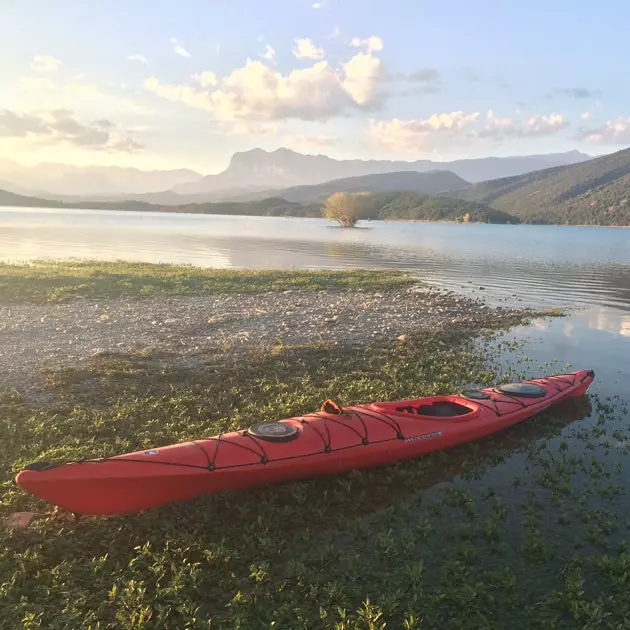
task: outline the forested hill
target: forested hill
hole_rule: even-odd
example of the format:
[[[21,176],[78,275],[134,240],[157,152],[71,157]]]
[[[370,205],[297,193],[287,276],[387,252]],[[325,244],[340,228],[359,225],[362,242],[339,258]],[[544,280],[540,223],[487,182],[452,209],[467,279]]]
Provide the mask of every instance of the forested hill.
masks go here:
[[[238,202],[195,203],[176,206],[161,206],[144,202],[86,202],[76,203],[54,202],[0,191],[0,206],[39,207],[53,208],[152,211],[180,213],[258,216],[268,216],[321,217],[323,203],[300,204],[277,197],[272,197],[258,201]],[[463,221],[497,223],[519,223],[518,219],[508,214],[475,202],[470,202],[465,200],[431,196],[411,191],[365,194],[364,199],[364,217],[371,219],[386,219],[440,221]]]
[[[379,193],[366,196],[365,205],[365,218],[389,220],[459,221],[464,222],[504,223],[520,223],[519,219],[510,214],[479,203],[443,197],[435,197],[414,192],[397,192],[395,193]]]
[[[532,223],[602,225],[630,225],[630,148],[576,165],[557,167],[523,175],[480,183],[454,193],[444,193],[450,196],[481,203],[517,216],[524,222]]]
[[[303,204],[287,201],[281,198],[271,197],[259,201],[242,202],[191,203],[178,206],[162,206],[145,202],[135,201],[119,201],[111,202],[99,201],[69,202],[53,201],[14,194],[0,189],[0,206],[56,208],[137,211],[145,211],[179,213],[236,215],[257,216],[276,216],[321,217],[321,204]]]

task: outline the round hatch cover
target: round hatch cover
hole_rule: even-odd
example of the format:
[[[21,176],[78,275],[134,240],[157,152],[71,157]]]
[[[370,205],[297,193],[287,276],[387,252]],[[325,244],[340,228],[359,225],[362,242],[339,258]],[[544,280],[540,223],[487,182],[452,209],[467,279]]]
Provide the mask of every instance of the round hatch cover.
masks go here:
[[[258,423],[251,426],[248,430],[249,434],[257,438],[269,441],[278,442],[284,442],[289,441],[297,437],[298,433],[298,429],[291,424],[279,422],[272,422],[270,423]]]
[[[546,396],[547,390],[541,386],[531,383],[508,383],[497,388],[497,391],[508,395],[515,396],[533,398],[538,398]]]
[[[475,399],[482,400],[489,399],[490,395],[486,392],[476,389],[465,389],[462,391],[462,395],[470,399]]]

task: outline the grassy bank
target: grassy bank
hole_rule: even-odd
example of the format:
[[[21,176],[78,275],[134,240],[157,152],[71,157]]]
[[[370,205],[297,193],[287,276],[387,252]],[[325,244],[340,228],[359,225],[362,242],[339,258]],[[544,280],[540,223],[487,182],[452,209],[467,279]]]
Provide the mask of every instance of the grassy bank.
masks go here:
[[[241,293],[252,294],[293,289],[313,291],[328,289],[367,289],[376,290],[412,284],[415,280],[411,275],[394,270],[377,270],[321,271],[208,269],[183,265],[88,261],[66,262],[39,261],[31,264],[0,263],[0,304],[14,302],[52,302],[73,297],[103,298],[172,296],[177,295],[208,295],[220,293]]]
[[[28,529],[0,532],[0,619],[24,628],[323,628],[337,630],[399,628],[515,628],[563,628],[619,627],[630,612],[626,523],[623,513],[628,434],[618,401],[581,401],[556,409],[490,439],[436,455],[375,470],[199,499],[134,516],[69,521],[14,487],[11,476],[27,462],[103,455],[162,445],[313,410],[329,396],[345,404],[457,390],[464,383],[490,383],[540,372],[527,364],[499,374],[495,355],[517,349],[472,343],[480,329],[517,323],[512,316],[472,320],[468,329],[410,334],[405,342],[351,347],[320,344],[260,347],[245,361],[225,356],[219,367],[210,354],[188,370],[159,353],[107,354],[92,357],[82,369],[64,368],[45,374],[45,397],[31,400],[9,391],[0,394],[2,513],[31,509],[41,515]],[[338,274],[335,282],[347,285],[359,276]],[[38,277],[33,278],[37,291],[23,293],[43,299]]]

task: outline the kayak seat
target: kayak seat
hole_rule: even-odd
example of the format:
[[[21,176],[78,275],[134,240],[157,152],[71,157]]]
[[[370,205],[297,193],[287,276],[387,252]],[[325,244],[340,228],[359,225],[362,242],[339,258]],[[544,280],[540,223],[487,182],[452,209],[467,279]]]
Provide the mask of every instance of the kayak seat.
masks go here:
[[[412,406],[397,407],[395,411],[418,415],[438,417],[452,417],[470,414],[473,410],[467,406],[448,401],[440,401],[429,404],[424,404],[416,407]]]

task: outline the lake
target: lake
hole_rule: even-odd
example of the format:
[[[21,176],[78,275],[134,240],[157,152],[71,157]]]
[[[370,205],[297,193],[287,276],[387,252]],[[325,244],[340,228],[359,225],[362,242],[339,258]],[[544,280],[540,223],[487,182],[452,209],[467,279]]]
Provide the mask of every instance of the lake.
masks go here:
[[[430,283],[481,296],[495,303],[535,306],[568,306],[581,309],[570,317],[537,323],[533,328],[514,330],[513,337],[531,336],[525,350],[540,363],[555,359],[580,367],[594,368],[598,376],[596,389],[603,393],[623,393],[630,380],[630,230],[614,228],[391,222],[364,222],[356,229],[341,229],[322,219],[237,217],[139,212],[20,208],[0,208],[0,261],[21,261],[39,258],[70,258],[119,259],[154,262],[189,263],[202,266],[248,268],[310,268],[387,267],[416,270],[424,274]]]

